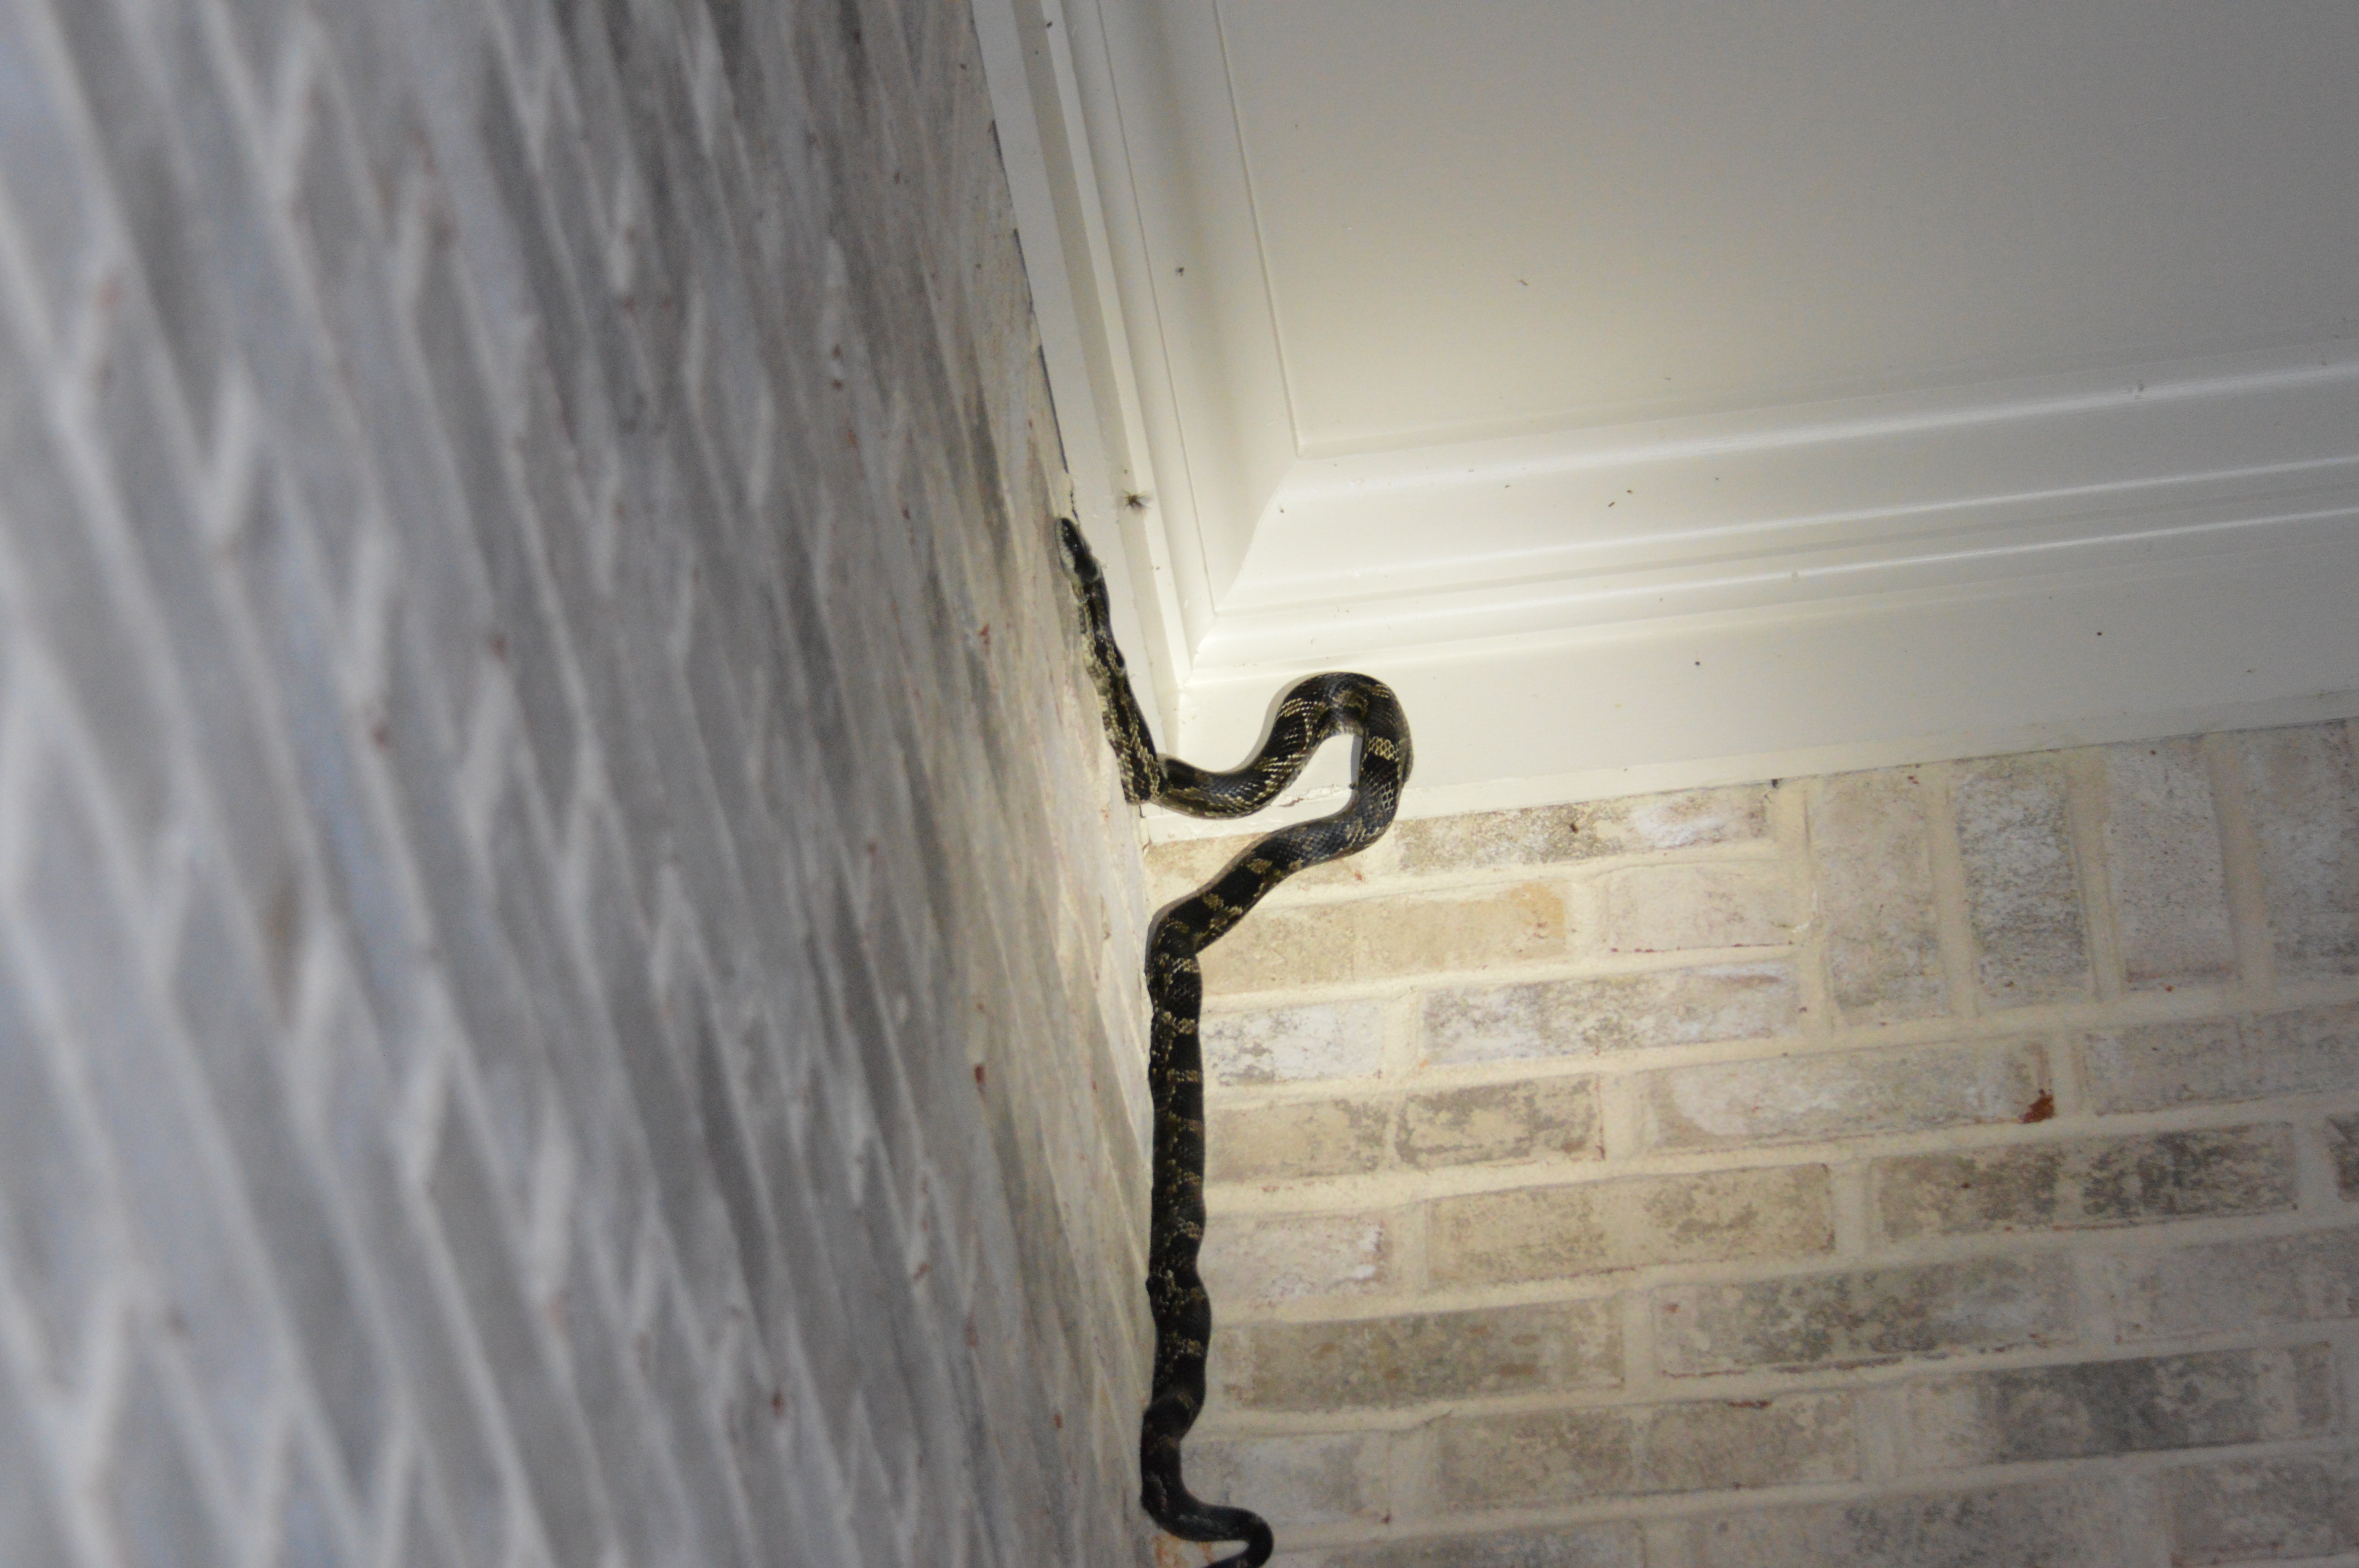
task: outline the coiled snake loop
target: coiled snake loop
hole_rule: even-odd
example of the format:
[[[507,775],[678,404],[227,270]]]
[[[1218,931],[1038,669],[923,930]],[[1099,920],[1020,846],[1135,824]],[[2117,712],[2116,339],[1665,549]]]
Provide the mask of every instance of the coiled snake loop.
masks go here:
[[[1158,913],[1148,934],[1146,979],[1153,1011],[1148,1074],[1154,1115],[1147,1294],[1157,1338],[1149,1398],[1140,1426],[1141,1504],[1159,1527],[1180,1539],[1198,1541],[1244,1541],[1246,1547],[1213,1568],[1260,1568],[1274,1549],[1269,1525],[1250,1510],[1205,1503],[1188,1491],[1180,1447],[1203,1404],[1212,1313],[1196,1265],[1204,1227],[1202,1065],[1198,1033],[1202,988],[1198,957],[1286,877],[1364,849],[1392,823],[1412,761],[1410,735],[1399,701],[1386,685],[1364,675],[1330,672],[1300,680],[1279,701],[1269,734],[1251,760],[1234,772],[1213,773],[1156,752],[1110,628],[1104,578],[1073,523],[1060,520],[1060,541],[1076,593],[1091,674],[1101,696],[1105,730],[1120,762],[1126,798],[1206,817],[1242,816],[1265,806],[1296,777],[1322,742],[1340,732],[1354,736],[1352,799],[1340,812],[1277,830],[1255,841],[1211,883]]]

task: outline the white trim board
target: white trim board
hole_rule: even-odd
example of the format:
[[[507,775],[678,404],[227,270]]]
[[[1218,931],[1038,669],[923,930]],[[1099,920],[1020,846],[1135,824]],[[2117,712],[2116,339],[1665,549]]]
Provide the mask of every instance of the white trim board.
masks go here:
[[[1370,660],[1365,666],[1399,690],[1415,734],[1416,764],[1402,812],[1421,816],[2359,715],[2359,528],[2339,537],[2207,562],[1916,591],[1790,611],[1734,611],[1540,637],[1522,636]],[[1204,766],[1239,761],[1257,738],[1274,697],[1299,671],[1270,669],[1190,684],[1179,752]],[[1344,770],[1340,744],[1316,762],[1294,794],[1303,816],[1330,807]],[[1151,839],[1213,836],[1236,828],[1157,813],[1147,823]]]
[[[1415,449],[1298,463],[1264,514],[1243,570],[1196,654],[1196,671],[1373,654],[1520,633],[1546,633],[1736,608],[1771,607],[2170,557],[2213,556],[2338,534],[2359,523],[2359,341],[2262,351],[2145,370]]]

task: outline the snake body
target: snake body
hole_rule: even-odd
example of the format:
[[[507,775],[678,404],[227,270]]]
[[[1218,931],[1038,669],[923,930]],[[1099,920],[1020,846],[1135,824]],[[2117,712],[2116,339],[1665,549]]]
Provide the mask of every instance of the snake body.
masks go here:
[[[1146,979],[1153,1012],[1148,1076],[1154,1109],[1147,1292],[1156,1339],[1150,1394],[1141,1422],[1142,1506],[1159,1527],[1184,1541],[1246,1542],[1213,1568],[1260,1568],[1274,1549],[1267,1522],[1247,1509],[1208,1504],[1188,1491],[1180,1448],[1203,1404],[1212,1312],[1197,1268],[1203,1230],[1204,1111],[1199,1024],[1202,989],[1199,956],[1289,875],[1368,847],[1391,825],[1412,761],[1410,733],[1397,697],[1384,683],[1364,675],[1331,672],[1301,679],[1279,701],[1269,734],[1250,761],[1232,772],[1213,773],[1156,752],[1112,633],[1103,576],[1073,523],[1060,520],[1060,540],[1076,594],[1090,669],[1128,798],[1208,818],[1241,816],[1264,807],[1296,777],[1322,742],[1342,732],[1355,737],[1352,799],[1336,814],[1278,829],[1256,840],[1211,883],[1158,913],[1148,934]]]

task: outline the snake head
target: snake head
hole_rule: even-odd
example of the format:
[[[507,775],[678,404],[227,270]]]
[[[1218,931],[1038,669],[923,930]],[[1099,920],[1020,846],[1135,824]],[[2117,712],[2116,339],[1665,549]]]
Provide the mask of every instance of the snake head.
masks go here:
[[[1103,574],[1077,525],[1071,519],[1060,517],[1057,520],[1060,552],[1066,570],[1084,589],[1093,579],[1103,581]]]
[[[1078,624],[1082,634],[1091,677],[1100,695],[1105,731],[1118,762],[1125,799],[1134,805],[1157,798],[1164,790],[1163,768],[1130,686],[1126,666],[1113,634],[1107,586],[1102,570],[1074,521],[1061,517],[1057,520],[1060,547],[1075,596]]]
[[[1107,588],[1102,568],[1074,520],[1060,516],[1057,521],[1061,560],[1074,597],[1078,625],[1090,644],[1093,668],[1111,661],[1118,666],[1122,661],[1119,650],[1113,647]]]

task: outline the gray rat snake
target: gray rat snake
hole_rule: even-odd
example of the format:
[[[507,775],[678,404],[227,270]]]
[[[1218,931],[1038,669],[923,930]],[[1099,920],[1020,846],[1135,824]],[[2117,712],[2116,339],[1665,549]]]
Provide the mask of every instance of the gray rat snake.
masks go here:
[[[1413,760],[1408,728],[1397,697],[1386,684],[1364,675],[1329,672],[1301,679],[1279,701],[1268,734],[1252,758],[1234,771],[1215,773],[1156,752],[1111,631],[1104,577],[1073,523],[1060,519],[1060,538],[1077,599],[1090,673],[1100,695],[1105,732],[1119,762],[1125,798],[1212,819],[1243,816],[1262,808],[1298,775],[1321,743],[1340,732],[1355,737],[1352,798],[1341,811],[1258,838],[1208,885],[1158,912],[1149,929],[1145,974],[1153,1013],[1148,1077],[1154,1110],[1147,1293],[1156,1336],[1150,1395],[1140,1423],[1141,1505],[1159,1527],[1180,1539],[1197,1541],[1245,1541],[1245,1548],[1212,1568],[1260,1568],[1274,1549],[1268,1523],[1245,1509],[1208,1504],[1190,1494],[1183,1481],[1180,1445],[1203,1406],[1212,1312],[1197,1267],[1204,1224],[1202,1069],[1199,1029],[1202,988],[1198,957],[1286,878],[1307,868],[1358,851],[1376,840],[1391,824]]]

